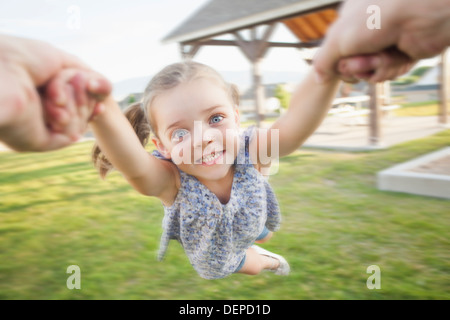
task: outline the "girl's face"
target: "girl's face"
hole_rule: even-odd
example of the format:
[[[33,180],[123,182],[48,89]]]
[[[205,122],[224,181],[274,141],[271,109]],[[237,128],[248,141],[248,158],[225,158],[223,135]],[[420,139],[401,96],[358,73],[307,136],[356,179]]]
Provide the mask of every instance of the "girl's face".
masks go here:
[[[238,145],[239,115],[237,106],[234,106],[228,93],[212,79],[200,78],[180,85],[159,95],[154,99],[152,107],[153,115],[157,125],[159,139],[154,138],[153,141],[159,150],[166,158],[170,158],[181,170],[200,179],[211,180],[217,180],[226,176],[232,166],[237,155]]]

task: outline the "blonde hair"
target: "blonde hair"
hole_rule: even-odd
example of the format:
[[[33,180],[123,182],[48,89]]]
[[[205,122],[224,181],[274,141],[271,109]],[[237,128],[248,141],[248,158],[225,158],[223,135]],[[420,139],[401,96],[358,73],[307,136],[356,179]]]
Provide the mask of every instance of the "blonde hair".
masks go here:
[[[239,92],[236,86],[225,82],[219,73],[209,66],[197,62],[189,61],[169,65],[164,68],[151,79],[146,88],[141,102],[131,104],[124,112],[124,114],[131,124],[144,148],[148,142],[151,132],[157,137],[157,125],[152,115],[152,104],[154,100],[158,95],[183,83],[202,78],[206,78],[214,81],[226,91],[229,95],[230,99],[234,106],[239,106]],[[102,152],[97,144],[95,144],[92,153],[92,159],[102,178],[106,176],[109,171],[113,169],[112,165]]]

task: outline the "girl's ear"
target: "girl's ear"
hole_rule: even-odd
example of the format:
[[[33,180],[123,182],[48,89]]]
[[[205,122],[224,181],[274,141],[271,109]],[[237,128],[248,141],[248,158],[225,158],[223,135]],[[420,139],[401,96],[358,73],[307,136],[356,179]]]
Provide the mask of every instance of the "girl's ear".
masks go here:
[[[238,106],[236,105],[234,109],[236,110],[234,110],[235,116],[235,121],[238,126],[240,126],[240,115]]]
[[[165,158],[170,159],[171,157],[171,155],[169,151],[161,142],[158,138],[154,137],[151,138],[151,139],[153,143],[156,147],[157,149]]]

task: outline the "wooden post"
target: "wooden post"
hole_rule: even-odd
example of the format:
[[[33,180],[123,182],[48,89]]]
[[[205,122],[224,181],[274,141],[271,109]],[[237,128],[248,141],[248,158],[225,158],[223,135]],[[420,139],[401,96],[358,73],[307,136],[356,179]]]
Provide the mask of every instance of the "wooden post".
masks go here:
[[[384,94],[383,103],[385,105],[390,105],[392,104],[391,93],[391,83],[390,81],[386,81],[384,82],[383,83],[383,96]]]
[[[253,88],[255,103],[255,114],[257,127],[260,127],[261,122],[264,118],[264,114],[262,113],[265,100],[265,94],[262,79],[261,64],[266,53],[269,47],[269,43],[268,41],[275,28],[275,24],[269,24],[264,32],[260,40],[257,36],[257,32],[256,27],[251,29],[251,37],[250,41],[246,41],[238,32],[234,32],[235,41],[241,50],[251,63],[252,67]]]
[[[262,82],[261,68],[260,67],[262,59],[257,59],[252,62],[253,82],[254,88],[255,108],[255,112],[257,127],[259,128],[263,119],[262,109],[263,107],[265,98],[264,89]]]
[[[373,146],[377,146],[381,145],[382,141],[381,118],[381,108],[382,102],[380,96],[382,89],[383,84],[369,84],[369,89],[370,101],[369,106],[370,110],[369,117],[370,124],[369,125],[369,145]]]
[[[440,71],[440,93],[439,116],[439,123],[445,126],[449,123],[448,117],[449,111],[448,105],[448,101],[450,97],[449,89],[450,83],[450,69],[449,71],[450,66],[448,62],[449,56],[449,48],[441,54]]]

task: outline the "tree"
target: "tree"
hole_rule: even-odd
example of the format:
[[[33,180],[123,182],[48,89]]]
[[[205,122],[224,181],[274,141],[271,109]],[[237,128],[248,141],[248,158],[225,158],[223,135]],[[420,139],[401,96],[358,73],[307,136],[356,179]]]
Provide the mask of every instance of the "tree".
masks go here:
[[[275,88],[274,92],[274,96],[280,101],[280,106],[285,109],[287,109],[289,106],[290,101],[291,97],[291,93],[286,90],[283,84],[278,84]]]
[[[136,100],[134,94],[131,94],[128,99],[128,104],[131,104],[135,102]]]

